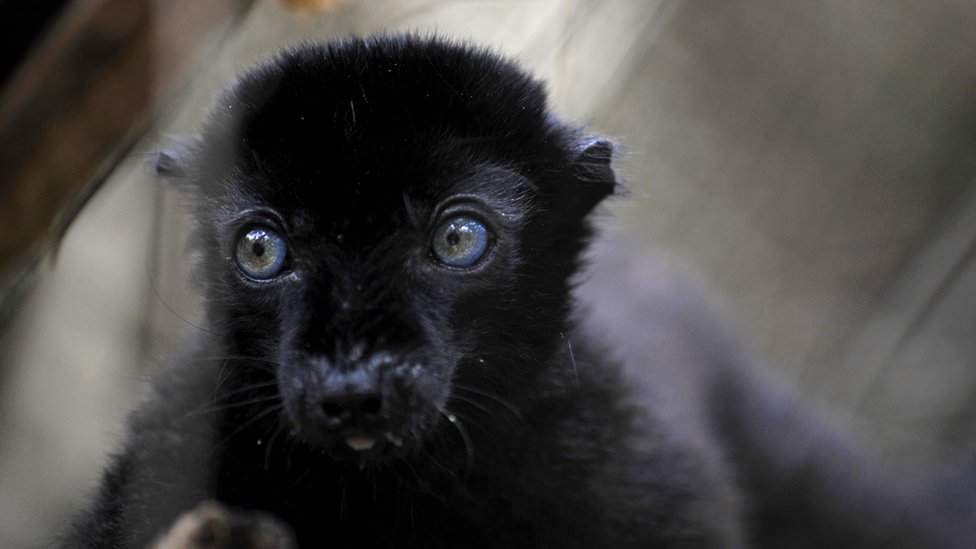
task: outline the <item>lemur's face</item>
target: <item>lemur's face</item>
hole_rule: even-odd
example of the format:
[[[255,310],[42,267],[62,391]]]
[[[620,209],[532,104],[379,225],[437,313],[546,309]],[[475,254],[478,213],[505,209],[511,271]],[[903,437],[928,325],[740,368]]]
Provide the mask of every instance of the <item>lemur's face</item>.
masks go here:
[[[403,167],[394,168],[392,177],[356,175],[294,191],[292,204],[275,201],[280,190],[250,195],[221,225],[222,288],[236,305],[232,318],[266,359],[277,364],[277,387],[287,416],[303,440],[337,451],[373,457],[409,450],[438,423],[459,421],[452,395],[460,401],[484,399],[478,393],[504,391],[505,377],[523,377],[506,371],[521,360],[511,350],[537,345],[523,321],[537,314],[554,317],[523,285],[524,239],[534,237],[526,224],[533,202],[530,182],[516,172],[486,165],[466,173],[442,171],[435,177]],[[389,168],[394,161],[378,154],[374,158]]]
[[[548,375],[569,308],[568,284],[584,234],[583,216],[612,188],[608,145],[599,141],[580,146],[573,134],[547,117],[540,87],[514,68],[482,53],[430,45],[383,52],[356,43],[286,55],[245,77],[224,101],[191,157],[186,173],[204,198],[197,213],[210,320],[234,356],[269,378],[292,435],[337,457],[369,461],[411,454],[438,436],[464,447],[472,429],[513,421],[530,400],[540,377]]]

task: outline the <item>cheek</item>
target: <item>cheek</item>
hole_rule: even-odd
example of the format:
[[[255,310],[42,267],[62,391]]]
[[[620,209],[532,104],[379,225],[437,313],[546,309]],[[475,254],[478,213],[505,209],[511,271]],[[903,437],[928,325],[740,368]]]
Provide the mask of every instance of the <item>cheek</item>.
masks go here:
[[[286,410],[293,418],[300,417],[304,412],[304,396],[308,380],[305,379],[304,373],[296,370],[298,369],[288,362],[283,362],[279,366],[276,376],[279,393]]]
[[[310,412],[308,408],[310,396],[314,396],[315,384],[319,382],[315,369],[304,358],[302,352],[286,348],[278,356],[278,364],[276,374],[277,389],[286,413],[293,423],[300,424],[307,420]]]
[[[403,392],[416,402],[425,402],[439,408],[450,392],[450,384],[454,370],[453,366],[439,365],[438,362],[443,363],[443,361],[425,361],[410,368],[405,368],[404,371],[409,373],[398,375],[397,383],[402,385],[405,390]]]
[[[498,287],[487,291],[469,292],[454,303],[451,312],[449,329],[454,340],[467,351],[477,348],[506,346],[506,342],[518,342],[532,327],[532,321],[536,308],[529,305],[512,292],[513,287]]]

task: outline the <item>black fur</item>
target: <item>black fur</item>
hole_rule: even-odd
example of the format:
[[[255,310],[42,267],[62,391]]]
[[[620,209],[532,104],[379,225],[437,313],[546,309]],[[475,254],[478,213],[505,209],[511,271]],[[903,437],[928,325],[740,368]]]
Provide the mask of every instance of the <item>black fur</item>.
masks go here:
[[[610,144],[562,122],[548,111],[543,86],[511,63],[483,50],[419,37],[381,37],[294,48],[244,75],[218,103],[199,140],[157,158],[160,173],[176,179],[196,196],[196,241],[209,333],[159,375],[148,402],[134,414],[126,446],[111,465],[91,511],[74,526],[67,547],[144,547],[202,500],[215,500],[230,510],[267,511],[292,527],[300,547],[534,548],[549,547],[931,546],[956,543],[953,531],[906,502],[898,490],[867,476],[874,471],[814,422],[794,422],[791,400],[754,382],[718,324],[705,326],[706,313],[674,301],[664,314],[641,281],[627,280],[612,253],[600,260],[612,284],[590,290],[587,308],[574,306],[573,280],[590,233],[586,215],[614,189]],[[466,270],[440,265],[431,253],[431,233],[452,211],[475,215],[493,234],[487,256]],[[234,263],[236,241],[245,230],[260,224],[281,233],[289,249],[283,271],[268,281],[249,278]],[[372,439],[373,448],[356,452],[345,441],[353,435]]]

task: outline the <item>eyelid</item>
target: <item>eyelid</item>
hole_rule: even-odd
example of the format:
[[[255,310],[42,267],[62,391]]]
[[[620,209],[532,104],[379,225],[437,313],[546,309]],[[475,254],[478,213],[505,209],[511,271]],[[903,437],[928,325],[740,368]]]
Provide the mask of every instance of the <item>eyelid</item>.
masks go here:
[[[258,207],[254,207],[239,211],[228,224],[236,227],[238,231],[245,229],[251,226],[265,226],[276,231],[283,236],[289,233],[290,228],[283,217],[276,211],[270,208]]]
[[[460,195],[455,195],[439,204],[435,209],[430,219],[429,235],[433,237],[433,232],[444,222],[451,218],[461,216],[468,216],[483,224],[493,236],[497,231],[490,214],[493,210],[476,196]]]

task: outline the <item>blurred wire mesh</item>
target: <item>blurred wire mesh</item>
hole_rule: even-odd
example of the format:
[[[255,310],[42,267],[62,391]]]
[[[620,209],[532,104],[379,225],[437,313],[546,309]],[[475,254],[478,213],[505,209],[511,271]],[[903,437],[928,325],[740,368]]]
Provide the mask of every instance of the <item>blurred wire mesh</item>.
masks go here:
[[[36,547],[79,505],[118,435],[123,413],[137,401],[143,372],[160,362],[199,317],[183,251],[186,219],[179,194],[154,182],[144,156],[175,135],[191,135],[218,90],[231,82],[235,73],[286,44],[383,30],[429,32],[483,43],[514,56],[548,82],[557,112],[617,139],[623,152],[616,164],[630,196],[609,206],[612,225],[636,238],[635,254],[652,254],[690,266],[723,294],[764,356],[840,412],[849,415],[892,461],[929,464],[958,457],[976,442],[976,55],[976,4],[962,0],[847,1],[509,0],[290,2],[330,8],[325,11],[291,11],[280,2],[255,2],[245,16],[211,32],[199,48],[197,68],[176,98],[162,103],[155,124],[118,165],[66,234],[56,263],[42,265],[39,279],[0,341],[0,547]],[[154,39],[163,45],[179,39],[184,24],[160,2],[147,3]],[[160,67],[172,63],[162,45],[154,60]]]

